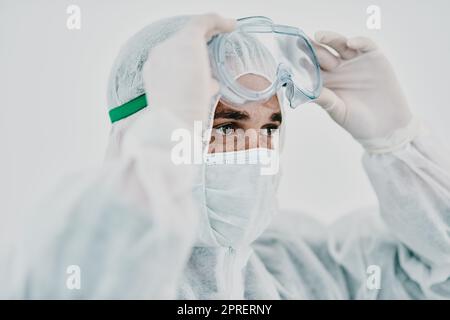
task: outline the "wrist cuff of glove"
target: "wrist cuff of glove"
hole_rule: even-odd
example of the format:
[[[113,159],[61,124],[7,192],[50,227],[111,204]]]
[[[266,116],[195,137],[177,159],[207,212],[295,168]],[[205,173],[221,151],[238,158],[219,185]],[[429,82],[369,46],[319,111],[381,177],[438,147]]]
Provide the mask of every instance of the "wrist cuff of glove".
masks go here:
[[[358,142],[364,147],[367,152],[375,154],[380,154],[393,152],[401,149],[409,143],[424,131],[423,125],[421,123],[416,117],[413,117],[407,126],[400,128],[396,130],[391,134],[385,137],[372,139],[357,139]]]

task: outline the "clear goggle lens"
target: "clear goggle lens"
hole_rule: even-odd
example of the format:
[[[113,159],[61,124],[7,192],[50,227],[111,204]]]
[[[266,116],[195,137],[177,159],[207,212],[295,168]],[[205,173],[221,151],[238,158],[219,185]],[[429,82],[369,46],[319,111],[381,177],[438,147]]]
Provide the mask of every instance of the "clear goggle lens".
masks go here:
[[[222,35],[216,38],[212,57],[215,63],[213,67],[215,74],[222,86],[221,92],[224,99],[236,104],[252,101],[268,99],[284,86],[286,90],[286,96],[291,103],[291,107],[295,107],[302,103],[317,97],[321,89],[321,81],[319,65],[314,50],[304,34],[296,28],[271,24],[270,20],[264,20],[262,24],[252,24],[249,17],[242,26],[232,33]],[[257,77],[249,77],[245,75],[253,75]]]

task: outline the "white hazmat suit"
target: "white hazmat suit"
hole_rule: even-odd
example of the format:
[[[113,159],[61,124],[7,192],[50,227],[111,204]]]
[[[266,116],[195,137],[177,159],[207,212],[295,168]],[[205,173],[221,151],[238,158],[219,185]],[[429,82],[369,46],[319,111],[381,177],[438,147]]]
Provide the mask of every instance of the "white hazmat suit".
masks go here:
[[[446,153],[427,135],[418,134],[385,152],[367,152],[363,158],[364,166],[379,200],[379,212],[353,212],[327,228],[312,218],[296,212],[278,212],[275,195],[278,176],[260,176],[257,166],[238,167],[234,165],[175,165],[170,161],[171,147],[169,137],[175,128],[185,127],[184,116],[169,110],[152,110],[151,102],[147,108],[113,125],[106,163],[102,169],[74,176],[63,182],[56,195],[31,217],[9,253],[4,253],[1,261],[0,298],[102,298],[263,299],[450,299],[450,162]],[[149,50],[181,28],[189,17],[167,19],[150,25],[133,37],[122,50],[112,71],[109,94],[109,105],[118,106],[144,93],[145,89],[142,72]],[[81,273],[81,288],[70,291],[67,286],[67,267],[73,265],[79,266]],[[376,290],[368,284],[368,273],[374,265],[381,271],[380,286]]]

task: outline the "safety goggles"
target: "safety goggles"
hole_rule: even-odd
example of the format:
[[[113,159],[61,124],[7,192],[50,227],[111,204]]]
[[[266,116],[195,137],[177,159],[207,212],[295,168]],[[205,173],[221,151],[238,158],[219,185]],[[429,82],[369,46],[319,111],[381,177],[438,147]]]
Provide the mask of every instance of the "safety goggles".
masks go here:
[[[284,94],[292,108],[296,107],[318,97],[322,87],[322,82],[319,65],[314,48],[304,33],[299,29],[295,27],[274,24],[272,20],[266,17],[246,17],[238,20],[237,27],[233,32],[215,36],[209,43],[210,56],[214,77],[219,81],[221,98],[235,105],[240,105],[250,102],[268,100],[281,89],[285,90]],[[250,78],[244,79],[245,74],[264,78],[264,81],[254,81]]]

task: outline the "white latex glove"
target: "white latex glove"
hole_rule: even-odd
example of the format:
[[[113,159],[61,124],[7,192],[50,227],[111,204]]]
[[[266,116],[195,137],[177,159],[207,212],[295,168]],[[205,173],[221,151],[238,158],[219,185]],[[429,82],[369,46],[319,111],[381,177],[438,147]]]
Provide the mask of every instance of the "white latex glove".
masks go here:
[[[370,152],[381,153],[393,151],[400,148],[414,138],[419,130],[418,122],[413,118],[402,90],[391,65],[387,59],[370,39],[361,37],[348,39],[334,32],[322,31],[315,34],[316,41],[315,45],[319,61],[323,72],[324,88],[320,96],[315,102],[324,108],[335,121],[346,130]],[[327,46],[338,52],[338,57],[330,51]]]
[[[234,29],[236,20],[226,19],[215,14],[206,14],[194,17],[177,33],[150,51],[144,70],[144,79],[148,102],[152,109],[164,108],[179,116],[182,121],[186,121],[190,124],[195,120],[206,120],[211,97],[219,91],[219,85],[212,77],[207,47],[207,43],[216,33],[230,32]]]

